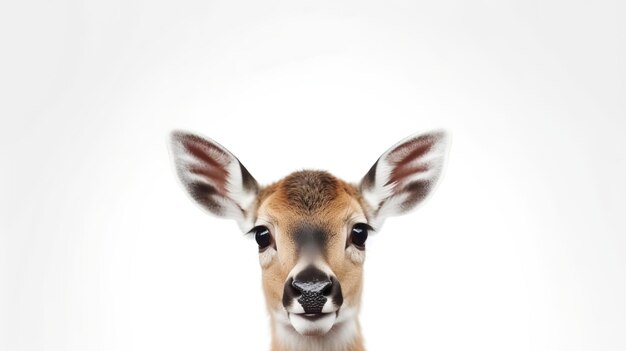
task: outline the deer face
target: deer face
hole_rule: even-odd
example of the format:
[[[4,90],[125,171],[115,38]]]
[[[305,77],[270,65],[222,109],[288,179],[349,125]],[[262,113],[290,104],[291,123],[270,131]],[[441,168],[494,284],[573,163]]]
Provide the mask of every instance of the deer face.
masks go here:
[[[304,171],[296,172],[267,187],[260,187],[243,165],[227,150],[215,142],[182,132],[175,132],[172,136],[174,154],[178,174],[187,190],[198,203],[215,215],[235,219],[242,230],[254,236],[258,244],[263,284],[267,306],[272,318],[274,331],[287,338],[294,333],[309,336],[346,335],[357,329],[356,320],[360,303],[365,245],[368,233],[379,229],[386,217],[404,213],[413,208],[427,196],[439,177],[446,151],[445,135],[441,132],[412,136],[395,145],[380,157],[358,185],[351,185],[323,171]]]
[[[268,306],[275,318],[304,335],[317,335],[327,333],[344,313],[349,316],[354,313],[360,299],[365,242],[369,226],[356,188],[347,184],[325,172],[313,171],[295,172],[267,189],[260,203],[253,232],[259,244],[265,294]]]

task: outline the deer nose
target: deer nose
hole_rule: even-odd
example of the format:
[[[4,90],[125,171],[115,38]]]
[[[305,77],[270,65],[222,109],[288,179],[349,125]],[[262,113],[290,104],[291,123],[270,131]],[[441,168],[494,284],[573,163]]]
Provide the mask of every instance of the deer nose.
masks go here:
[[[303,307],[305,314],[317,314],[321,313],[329,297],[338,310],[343,301],[340,284],[334,277],[330,277],[325,273],[313,266],[309,266],[294,277],[289,279],[285,285],[283,297],[283,304],[286,308],[291,305],[293,298]]]

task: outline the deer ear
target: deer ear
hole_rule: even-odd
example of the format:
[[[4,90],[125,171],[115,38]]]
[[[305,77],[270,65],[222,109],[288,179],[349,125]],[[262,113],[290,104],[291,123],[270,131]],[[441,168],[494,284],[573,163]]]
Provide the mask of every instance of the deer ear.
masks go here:
[[[403,214],[414,208],[427,197],[434,187],[441,173],[447,151],[448,138],[444,131],[435,131],[424,134],[415,134],[401,141],[385,152],[372,167],[360,183],[360,190],[368,211],[370,221],[374,227],[381,226],[386,217]]]
[[[186,132],[176,131],[171,134],[172,149],[178,175],[184,186],[193,199],[206,209],[213,214],[221,217],[235,219],[243,231],[249,230],[252,226],[252,208],[257,196],[259,188],[256,181],[234,155],[216,142]]]

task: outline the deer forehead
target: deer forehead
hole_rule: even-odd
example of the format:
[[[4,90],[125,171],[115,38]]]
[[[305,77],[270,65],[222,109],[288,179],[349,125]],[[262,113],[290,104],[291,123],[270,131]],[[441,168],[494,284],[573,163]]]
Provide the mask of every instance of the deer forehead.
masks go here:
[[[305,246],[316,246],[323,248],[334,246],[345,240],[344,229],[347,223],[367,220],[360,204],[360,197],[355,187],[323,171],[300,171],[293,173],[276,183],[261,191],[259,206],[257,210],[257,222],[268,224],[280,229],[277,234],[277,239],[284,245],[293,245],[297,250]]]

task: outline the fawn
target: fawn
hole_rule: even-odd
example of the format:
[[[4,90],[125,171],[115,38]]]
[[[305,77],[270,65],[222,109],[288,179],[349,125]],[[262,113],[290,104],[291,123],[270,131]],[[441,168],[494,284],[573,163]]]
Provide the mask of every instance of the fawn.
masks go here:
[[[260,186],[238,159],[218,143],[186,132],[174,131],[171,136],[172,148],[178,176],[192,198],[214,215],[235,219],[243,232],[254,235],[259,251],[259,261],[262,268],[262,284],[271,322],[272,350],[365,350],[358,320],[362,288],[363,265],[368,232],[378,231],[387,217],[406,213],[424,200],[434,187],[441,174],[448,147],[447,135],[442,131],[413,135],[401,141],[382,154],[357,185],[345,182],[324,171],[297,171],[268,186]]]

